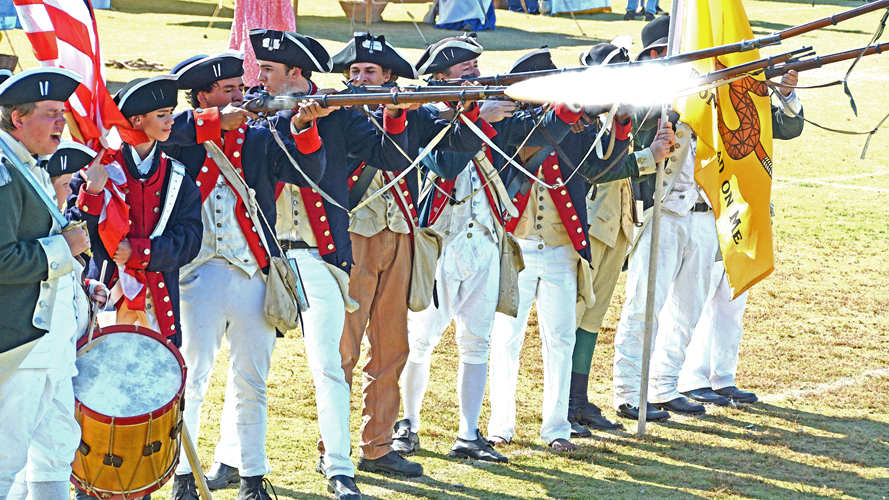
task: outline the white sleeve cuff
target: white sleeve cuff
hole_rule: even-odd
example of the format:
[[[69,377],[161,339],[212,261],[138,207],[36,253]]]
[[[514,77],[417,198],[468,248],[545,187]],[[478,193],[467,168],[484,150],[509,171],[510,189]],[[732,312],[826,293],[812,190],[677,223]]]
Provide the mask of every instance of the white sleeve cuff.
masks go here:
[[[298,131],[295,127],[295,126],[292,120],[290,123],[290,129],[291,133],[295,136],[302,134],[312,129],[315,125],[315,121],[313,120],[310,126],[305,129],[301,131]]]
[[[637,161],[639,176],[655,174],[657,171],[656,163],[652,152],[650,148],[646,148],[644,149],[633,153],[636,163]]]
[[[802,104],[795,91],[796,90],[792,90],[791,94],[786,97],[779,95],[778,100],[780,106],[785,114],[792,116],[798,115],[802,109]],[[789,109],[790,113],[787,113]]]
[[[71,250],[63,236],[59,234],[38,239],[38,242],[42,247],[47,257],[48,273],[48,279],[54,279],[72,272],[74,269],[74,258],[71,254]]]

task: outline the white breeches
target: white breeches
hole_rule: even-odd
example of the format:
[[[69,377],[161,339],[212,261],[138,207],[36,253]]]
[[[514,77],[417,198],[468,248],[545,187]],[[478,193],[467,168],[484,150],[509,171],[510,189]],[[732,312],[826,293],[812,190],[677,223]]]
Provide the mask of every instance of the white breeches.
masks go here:
[[[648,397],[651,403],[665,402],[682,396],[677,391],[678,374],[684,359],[691,332],[699,318],[706,298],[710,273],[718,250],[714,216],[712,212],[703,213],[689,212],[684,218],[665,211],[662,215],[658,248],[657,275],[654,302],[655,317]],[[651,227],[650,223],[644,230],[631,259],[626,284],[626,299],[615,337],[614,374],[614,408],[626,403],[638,407],[640,390],[646,302],[650,253]],[[658,322],[669,323],[668,328],[658,328]]]
[[[223,336],[227,338],[229,345],[229,367],[220,426],[221,439],[215,450],[215,460],[240,469],[241,476],[267,475],[271,470],[265,451],[267,412],[266,380],[269,372],[272,352],[275,344],[275,329],[265,318],[263,307],[266,284],[260,271],[251,278],[239,268],[222,259],[212,259],[180,279],[180,302],[183,337],[181,352],[188,368],[185,392],[186,400],[184,420],[193,440],[197,442],[200,429],[200,411],[210,380],[215,358],[220,349]],[[176,474],[188,474],[191,470],[187,460],[180,460]]]
[[[303,337],[308,363],[313,376],[319,428],[325,451],[324,458],[327,477],[338,475],[354,476],[354,465],[350,458],[350,431],[349,427],[350,399],[350,389],[345,379],[340,352],[340,344],[345,322],[345,305],[339,286],[327,264],[321,258],[317,250],[298,249],[287,251],[287,257],[296,260],[306,291],[310,308],[302,314],[305,331]]]
[[[515,434],[516,412],[516,393],[520,353],[532,304],[537,300],[537,311],[544,369],[544,376],[541,436],[548,444],[557,439],[569,439],[570,426],[567,420],[572,355],[575,342],[576,318],[574,312],[577,295],[577,263],[579,256],[571,245],[548,247],[541,241],[519,239],[526,268],[519,273],[519,306],[517,319],[497,312],[492,339],[489,378],[490,387],[491,415],[488,426],[488,434],[510,440]]]
[[[71,474],[71,467],[81,436],[80,427],[74,417],[74,396],[71,376],[55,378],[45,369],[22,369],[13,371],[0,385],[0,444],[0,498],[8,494],[17,473],[26,467],[26,481],[31,482],[44,482],[67,481]]]
[[[500,258],[499,247],[481,233],[473,233],[472,239],[464,237],[445,243],[436,271],[437,289],[439,304],[437,309],[433,303],[422,312],[408,312],[408,334],[410,346],[409,361],[415,363],[428,363],[445,330],[453,318],[456,325],[456,341],[460,355],[460,361],[469,364],[484,364],[488,362],[492,331],[499,292]]]
[[[715,263],[711,276],[709,297],[688,348],[686,361],[682,366],[679,379],[679,388],[683,392],[700,388],[709,387],[715,390],[735,385],[740,343],[743,332],[743,317],[748,295],[746,291],[733,301],[724,266],[722,261]]]

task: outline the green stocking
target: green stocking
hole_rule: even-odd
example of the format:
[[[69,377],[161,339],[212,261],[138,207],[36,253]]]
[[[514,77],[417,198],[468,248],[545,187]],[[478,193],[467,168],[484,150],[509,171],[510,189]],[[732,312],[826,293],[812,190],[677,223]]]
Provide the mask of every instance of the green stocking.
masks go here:
[[[588,375],[590,372],[593,355],[598,336],[598,332],[591,332],[578,328],[576,331],[576,340],[572,360],[572,372]]]

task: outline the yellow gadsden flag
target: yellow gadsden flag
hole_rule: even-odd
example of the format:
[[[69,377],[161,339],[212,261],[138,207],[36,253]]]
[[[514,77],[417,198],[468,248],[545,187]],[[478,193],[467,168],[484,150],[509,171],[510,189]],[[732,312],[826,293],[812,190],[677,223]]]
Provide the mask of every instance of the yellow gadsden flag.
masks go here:
[[[769,91],[762,75],[741,78],[726,85],[681,99],[676,104],[676,109],[697,134],[696,181],[706,193],[714,209],[720,245],[729,282],[735,298],[772,272],[774,263],[770,214],[772,131]],[[753,39],[752,31],[741,0],[687,0],[682,28],[683,52],[691,51]],[[759,50],[751,50],[693,62],[695,72],[702,74],[759,59]]]

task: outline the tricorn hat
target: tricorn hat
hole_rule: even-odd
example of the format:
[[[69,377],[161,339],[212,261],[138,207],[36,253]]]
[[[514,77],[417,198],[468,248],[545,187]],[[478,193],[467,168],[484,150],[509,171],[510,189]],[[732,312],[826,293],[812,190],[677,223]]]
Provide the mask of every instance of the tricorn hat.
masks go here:
[[[638,60],[649,58],[649,54],[651,50],[666,47],[668,43],[670,20],[670,15],[660,17],[648,23],[643,29],[640,36],[643,48],[636,58]]]
[[[242,76],[244,72],[243,62],[244,53],[229,51],[214,56],[198,55],[181,62],[174,67],[170,74],[178,76],[178,88],[188,90],[205,87],[218,81]]]
[[[177,106],[178,90],[177,75],[159,75],[154,77],[136,79],[128,83],[115,94],[114,99],[123,115],[129,117],[149,113],[160,109],[173,107]]]
[[[353,39],[348,42],[345,47],[332,56],[333,68],[334,73],[348,70],[353,63],[372,63],[391,70],[394,75],[417,80],[419,76],[413,65],[398,52],[393,46],[386,42],[384,36],[374,36],[368,33],[359,32],[354,34]]]
[[[420,75],[432,74],[442,72],[451,66],[475,59],[483,52],[483,48],[477,40],[476,33],[465,33],[459,36],[446,38],[429,46],[415,66]]]
[[[617,46],[607,42],[603,42],[596,45],[581,54],[580,59],[581,66],[591,66],[626,63],[630,62],[629,54],[626,48]]]
[[[332,71],[333,67],[329,54],[317,40],[311,37],[288,31],[282,31],[259,28],[249,30],[249,37],[257,59],[279,63],[307,70],[328,73]]]
[[[51,178],[67,174],[73,174],[85,167],[95,158],[96,152],[84,145],[73,141],[62,141],[57,150],[50,158],[44,166]]]
[[[51,67],[41,67],[26,70],[5,79],[0,86],[0,105],[10,105],[44,101],[66,101],[77,88],[83,79],[78,74],[66,69]]]
[[[539,49],[534,50],[522,56],[513,64],[508,73],[512,74],[538,71],[553,70],[557,69],[556,65],[553,63],[548,46],[544,46]]]

